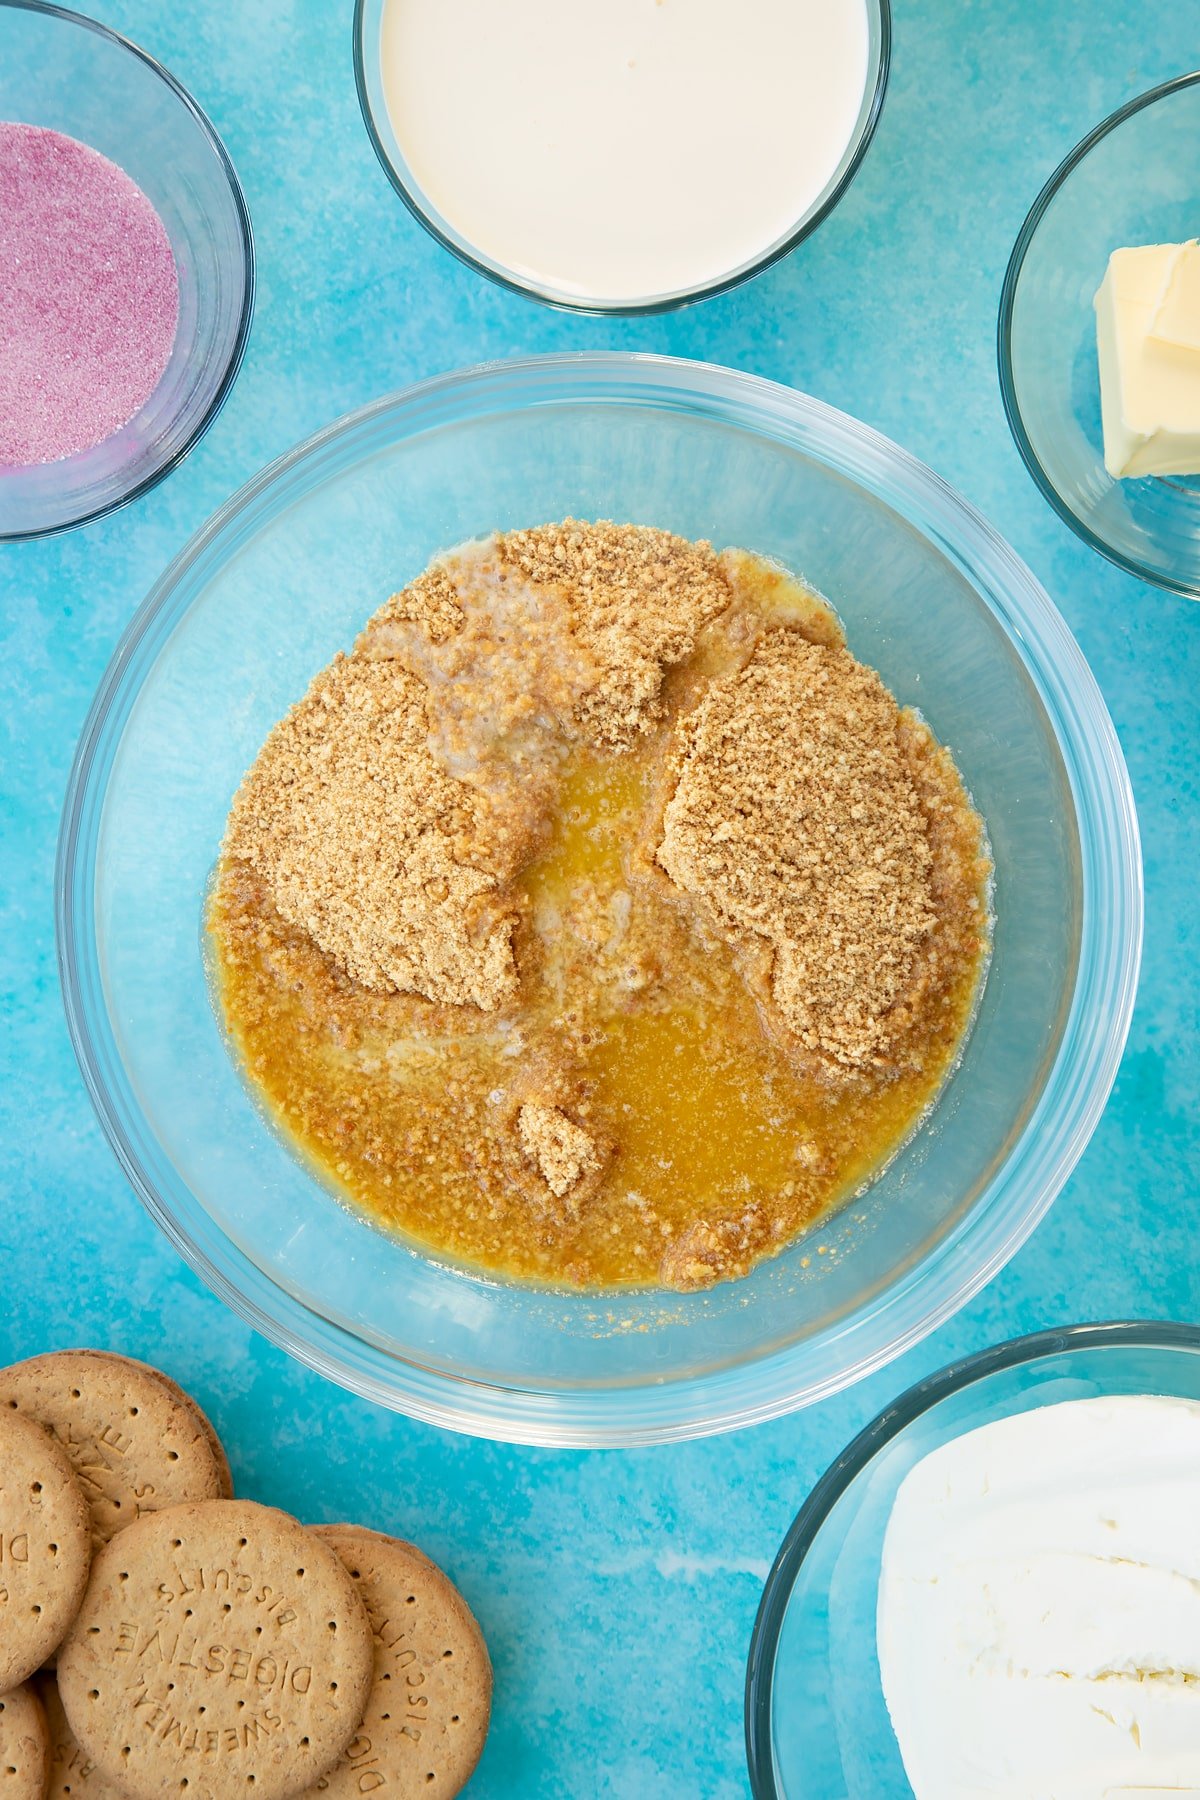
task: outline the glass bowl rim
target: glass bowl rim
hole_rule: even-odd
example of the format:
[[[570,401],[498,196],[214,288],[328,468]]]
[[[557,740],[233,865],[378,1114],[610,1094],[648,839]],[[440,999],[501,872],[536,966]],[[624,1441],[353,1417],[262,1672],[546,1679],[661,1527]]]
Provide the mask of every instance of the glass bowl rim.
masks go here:
[[[1200,579],[1192,580],[1152,568],[1114,546],[1093,530],[1065,500],[1035,450],[1026,430],[1017,392],[1012,353],[1012,322],[1017,290],[1027,253],[1044,216],[1061,187],[1098,143],[1136,114],[1172,94],[1200,83],[1200,69],[1175,76],[1137,95],[1100,121],[1064,158],[1044,184],[1019,231],[1008,262],[1002,286],[997,327],[997,352],[1000,389],[1007,420],[1021,458],[1040,492],[1063,521],[1092,549],[1134,577],[1188,598],[1200,598]]]
[[[728,292],[748,282],[794,251],[838,206],[856,177],[875,135],[881,117],[889,83],[893,37],[891,0],[865,0],[879,20],[880,62],[870,104],[851,141],[855,146],[845,169],[820,206],[805,218],[787,238],[741,270],[667,297],[641,302],[610,303],[550,294],[499,266],[492,266],[444,233],[429,213],[418,190],[403,179],[388,155],[367,92],[366,55],[363,43],[367,0],[355,0],[352,29],[353,64],[359,105],[367,135],[383,171],[409,212],[437,243],[474,272],[502,288],[560,312],[592,317],[647,317],[675,311]]]
[[[833,1508],[879,1453],[940,1402],[994,1374],[1075,1350],[1121,1346],[1200,1350],[1200,1327],[1172,1321],[1120,1320],[1044,1328],[970,1354],[919,1380],[888,1404],[852,1439],[813,1487],[789,1528],[770,1570],[756,1616],[748,1654],[744,1708],[746,1745],[752,1800],[785,1800],[774,1779],[771,1737],[775,1670],[781,1632],[797,1577]]]
[[[304,1363],[363,1397],[439,1426],[509,1441],[560,1447],[629,1446],[705,1435],[774,1417],[838,1391],[913,1346],[963,1305],[1003,1266],[1044,1215],[1088,1142],[1115,1078],[1133,1007],[1142,939],[1142,883],[1136,812],[1119,741],[1083,654],[1041,585],[987,522],[941,478],[884,437],[826,404],[757,376],[685,360],[628,352],[568,352],[489,364],[437,376],[350,412],[265,467],[226,502],[175,557],[132,617],[99,684],[80,737],[64,801],[55,878],[58,965],[69,1031],[84,1082],[109,1143],[140,1200],[192,1268],[242,1319]],[[182,1182],[190,1212],[160,1195],[137,1148],[147,1129],[135,1096],[126,1091],[96,973],[97,943],[94,897],[99,831],[111,762],[131,703],[186,606],[178,595],[197,566],[206,575],[239,521],[266,519],[280,483],[302,465],[320,479],[340,438],[359,439],[397,415],[419,431],[447,419],[436,408],[457,405],[452,421],[467,424],[506,409],[532,411],[555,402],[688,408],[791,448],[823,446],[842,472],[901,515],[959,569],[986,563],[992,591],[976,600],[993,614],[1015,648],[1064,757],[1076,812],[1092,822],[1093,836],[1083,838],[1085,899],[1080,958],[1061,1041],[1030,1116],[964,1223],[888,1289],[882,1301],[838,1326],[772,1355],[751,1355],[725,1372],[584,1389],[482,1382],[380,1351],[280,1286],[224,1234]],[[830,1366],[815,1372],[805,1364],[822,1345]],[[1103,1013],[1091,1022],[1096,984],[1102,989]]]
[[[201,440],[219,415],[241,368],[252,322],[256,283],[256,262],[252,225],[245,194],[232,161],[211,120],[186,87],[150,53],[123,34],[90,17],[47,0],[0,0],[0,7],[40,14],[86,29],[136,58],[164,83],[194,119],[215,155],[227,182],[238,223],[245,268],[237,332],[224,369],[207,407],[183,442],[160,467],[153,469],[124,491],[100,505],[87,508],[72,517],[50,525],[0,531],[0,543],[22,542],[51,537],[94,523],[142,497],[175,470]]]

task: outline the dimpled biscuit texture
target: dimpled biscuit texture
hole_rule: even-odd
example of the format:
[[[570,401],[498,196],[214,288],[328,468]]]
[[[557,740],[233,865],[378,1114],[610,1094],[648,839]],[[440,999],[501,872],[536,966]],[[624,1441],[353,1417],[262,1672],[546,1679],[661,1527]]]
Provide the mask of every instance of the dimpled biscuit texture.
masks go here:
[[[316,1533],[334,1547],[362,1592],[374,1636],[375,1680],[362,1724],[336,1767],[309,1792],[346,1800],[377,1790],[400,1800],[451,1800],[469,1780],[482,1751],[490,1716],[492,1673],[483,1637],[463,1598],[439,1568],[410,1544],[362,1528],[340,1525],[318,1528]]]
[[[229,1498],[233,1496],[232,1476],[224,1447],[213,1425],[196,1400],[177,1382],[163,1371],[145,1362],[109,1351],[94,1351],[94,1355],[113,1363],[142,1372],[154,1378],[190,1415],[210,1447],[217,1472],[220,1493],[212,1497]]]
[[[42,1800],[46,1792],[49,1747],[46,1717],[38,1698],[31,1685],[22,1685],[0,1696],[0,1800]]]
[[[105,1352],[75,1350],[47,1353],[0,1371],[0,1402],[40,1421],[60,1440],[70,1458],[91,1513],[93,1539],[96,1549],[144,1513],[180,1503],[226,1497],[229,1486],[228,1465],[212,1429],[192,1400],[172,1391],[172,1384],[148,1366]]]
[[[119,1790],[101,1776],[95,1764],[80,1747],[67,1721],[54,1677],[49,1675],[41,1677],[40,1693],[47,1721],[49,1741],[49,1771],[45,1800],[125,1800]]]
[[[135,1800],[282,1800],[318,1780],[336,1761],[360,1724],[371,1683],[373,1661],[370,1625],[356,1586],[332,1550],[283,1512],[245,1501],[221,1500],[146,1514],[99,1552],[77,1622],[60,1654],[58,1676],[63,1705],[75,1737],[103,1775]]]
[[[88,1510],[64,1450],[41,1425],[0,1404],[0,1693],[22,1684],[56,1649],[70,1626],[86,1585],[91,1554]]]

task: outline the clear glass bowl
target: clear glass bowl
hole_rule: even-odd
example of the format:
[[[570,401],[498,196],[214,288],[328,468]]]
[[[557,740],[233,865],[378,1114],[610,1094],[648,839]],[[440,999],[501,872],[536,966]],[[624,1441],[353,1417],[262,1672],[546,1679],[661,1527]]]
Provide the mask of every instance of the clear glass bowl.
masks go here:
[[[764,1591],[750,1649],[746,1694],[746,1734],[754,1800],[913,1800],[882,1693],[876,1650],[875,1617],[884,1533],[900,1482],[921,1457],[955,1436],[1008,1415],[1063,1401],[1102,1395],[1148,1393],[1200,1400],[1200,1328],[1179,1324],[1115,1323],[1039,1332],[973,1356],[921,1382],[890,1406],[854,1440],[816,1486],[787,1534]]]
[[[1142,924],[1136,815],[1120,750],[1092,675],[1046,594],[988,526],[940,480],[875,433],[816,401],[753,377],[682,361],[614,354],[547,357],[444,376],[348,416],[264,471],[215,516],[164,574],[120,643],[84,728],[66,802],[58,875],[59,955],[70,1030],[102,1123],[140,1196],[195,1269],[264,1334],[365,1396],[453,1428],[553,1444],[633,1443],[703,1433],[769,1416],[837,1390],[921,1337],[978,1289],[1018,1247],[1050,1203],[1093,1130],[1114,1076],[1132,1008]],[[992,969],[963,1059],[929,1121],[873,1186],[810,1238],[739,1281],[702,1294],[550,1292],[480,1279],[434,1262],[341,1205],[265,1122],[228,1053],[201,966],[202,905],[232,794],[270,727],[379,602],[443,548],[476,535],[571,514],[647,522],[769,554],[808,576],[840,609],[853,645],[953,748],[992,834],[998,919]]]
[[[1000,381],[1008,419],[1021,455],[1043,494],[1068,524],[1093,548],[1142,579],[1190,596],[1200,596],[1200,480],[1192,476],[1115,481],[1104,469],[1094,299],[1114,247],[1184,241],[1200,231],[1200,71],[1180,77],[1136,98],[1101,124],[1073,150],[1042,189],[1017,239],[1003,285],[998,334]]]
[[[703,286],[646,297],[636,302],[619,303],[587,298],[547,285],[490,257],[453,227],[425,193],[407,162],[391,123],[383,87],[380,46],[386,0],[356,0],[353,30],[353,57],[359,102],[369,139],[391,184],[415,218],[442,245],[478,273],[505,287],[562,310],[598,315],[631,316],[665,312],[727,291],[750,279],[795,249],[836,207],[856,175],[874,135],[882,111],[890,69],[892,33],[890,0],[866,0],[869,32],[868,69],[860,113],[841,160],[823,191],[784,236],[746,264]]]
[[[133,43],[89,19],[38,0],[0,0],[0,118],[60,131],[98,150],[125,171],[151,199],[169,235],[179,279],[181,315],[169,364],[151,396],[127,426],[90,450],[35,468],[0,468],[0,541],[38,536],[89,522],[147,491],[185,456],[216,417],[240,366],[250,325],[254,290],[254,260],[249,216],[238,178],[214,129],[194,101],[166,70]]]

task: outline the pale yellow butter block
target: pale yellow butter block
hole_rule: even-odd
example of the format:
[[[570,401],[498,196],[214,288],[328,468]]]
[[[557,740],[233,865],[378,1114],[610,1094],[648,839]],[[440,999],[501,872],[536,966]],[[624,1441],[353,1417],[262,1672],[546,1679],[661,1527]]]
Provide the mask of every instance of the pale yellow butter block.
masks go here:
[[[1106,470],[1115,478],[1200,473],[1200,314],[1193,313],[1200,300],[1200,266],[1193,262],[1198,249],[1194,242],[1182,245],[1153,245],[1114,250],[1095,300]]]
[[[1200,354],[1200,243],[1191,240],[1180,246],[1158,309],[1153,331],[1155,340]]]

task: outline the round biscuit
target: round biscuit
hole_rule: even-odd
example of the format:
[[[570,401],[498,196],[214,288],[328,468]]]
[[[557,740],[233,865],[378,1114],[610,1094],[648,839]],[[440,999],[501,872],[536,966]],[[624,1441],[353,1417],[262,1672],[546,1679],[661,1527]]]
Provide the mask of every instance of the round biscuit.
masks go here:
[[[37,1421],[0,1408],[0,1693],[20,1685],[54,1652],[71,1625],[87,1583],[91,1551],[88,1509],[64,1449]]]
[[[210,1444],[217,1467],[221,1490],[215,1497],[232,1499],[234,1490],[231,1471],[223,1444],[209,1418],[192,1395],[164,1371],[143,1361],[114,1352],[98,1351],[92,1353],[114,1363],[126,1365],[152,1376],[189,1412]]]
[[[96,1556],[83,1605],[58,1660],[58,1685],[71,1729],[102,1775],[134,1800],[283,1800],[314,1783],[335,1763],[359,1726],[371,1685],[373,1658],[370,1624],[356,1586],[332,1549],[284,1513],[248,1501],[216,1500],[146,1514],[111,1540]]]
[[[45,1800],[49,1759],[49,1743],[46,1716],[33,1686],[25,1684],[0,1695],[0,1800]]]
[[[374,1637],[375,1677],[362,1723],[335,1768],[308,1790],[303,1800],[319,1794],[331,1800],[356,1800],[376,1790],[400,1800],[450,1800],[466,1785],[481,1755],[490,1720],[492,1672],[482,1633],[460,1593],[437,1566],[411,1544],[361,1527],[339,1525],[314,1528],[336,1551],[360,1588]]]
[[[42,1675],[39,1679],[39,1691],[47,1720],[49,1741],[49,1773],[45,1792],[47,1800],[124,1800],[118,1789],[103,1779],[94,1763],[79,1746],[67,1720],[53,1675]]]
[[[195,1403],[177,1396],[162,1375],[147,1366],[105,1351],[69,1350],[40,1355],[0,1371],[0,1410],[15,1410],[39,1420],[56,1434],[70,1457],[91,1512],[94,1547],[98,1548],[143,1514],[176,1504],[225,1497],[228,1491],[228,1465],[207,1421],[200,1421]]]

